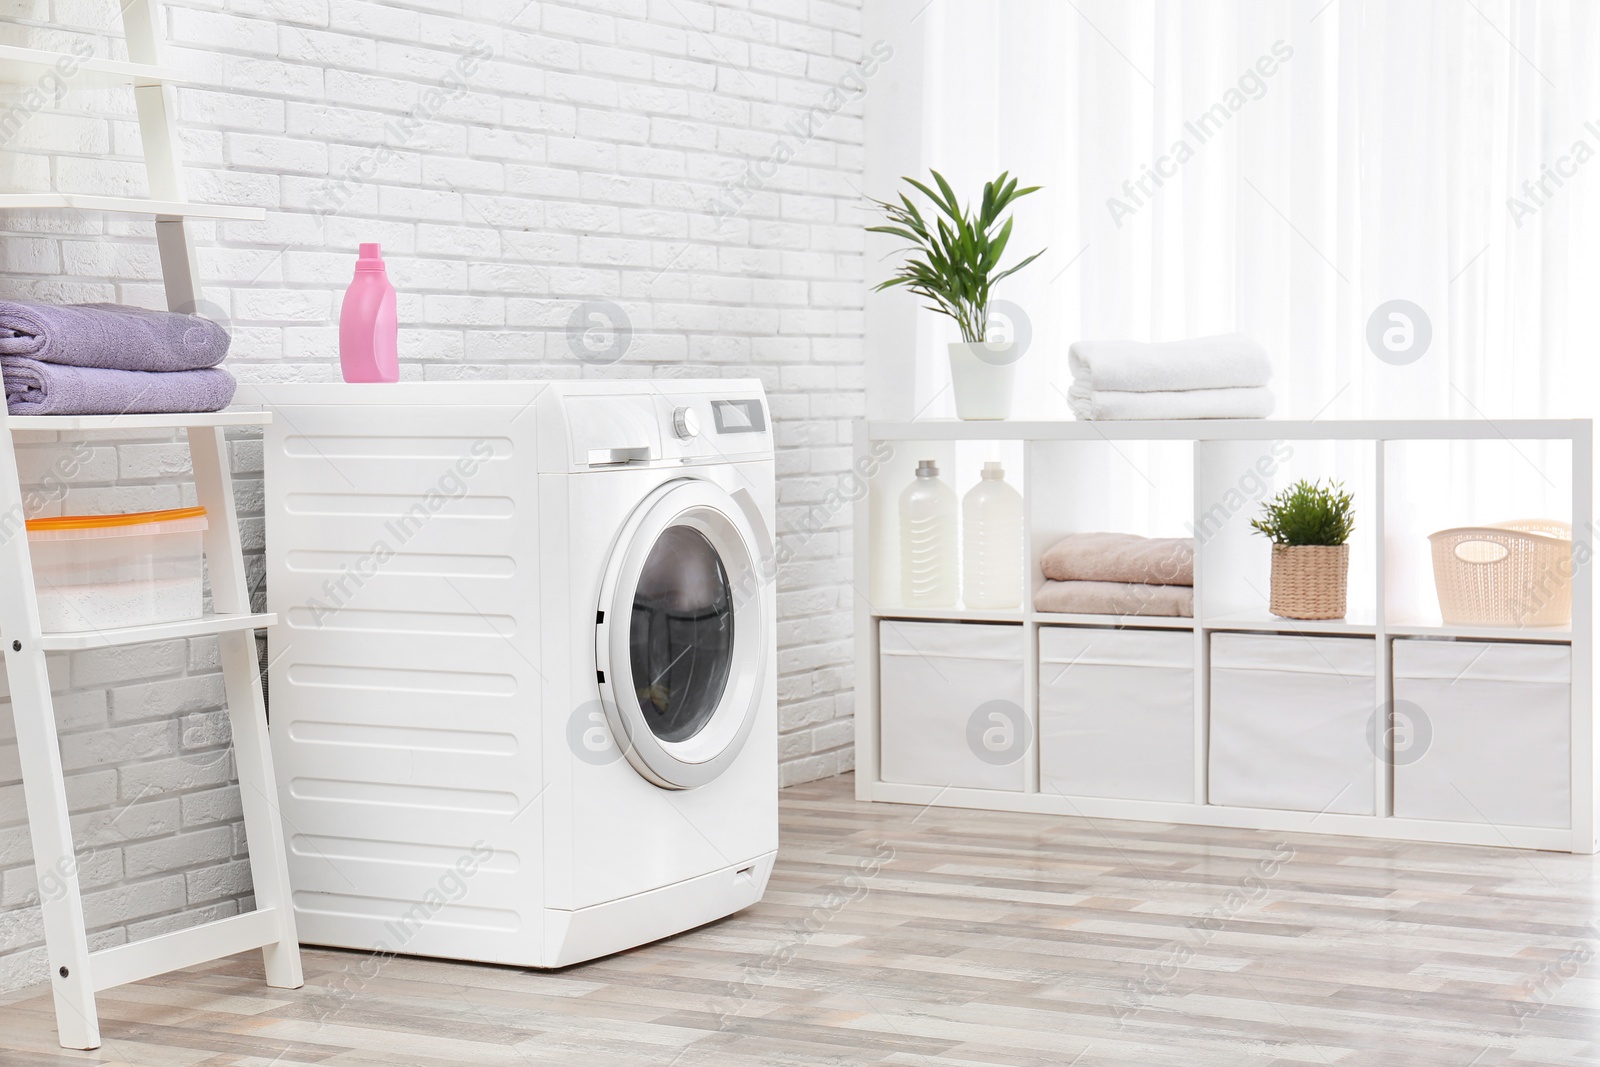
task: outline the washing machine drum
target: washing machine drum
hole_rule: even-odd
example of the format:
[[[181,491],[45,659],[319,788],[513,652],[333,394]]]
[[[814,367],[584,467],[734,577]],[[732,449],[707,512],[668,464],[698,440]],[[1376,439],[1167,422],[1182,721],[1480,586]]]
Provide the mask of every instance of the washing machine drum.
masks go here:
[[[765,599],[771,594],[761,568],[772,547],[761,542],[744,506],[714,483],[686,478],[661,486],[637,508],[620,535],[608,567],[597,616],[597,665],[602,701],[613,736],[636,771],[660,787],[685,789],[711,782],[738,757],[758,713],[765,672],[771,668]]]

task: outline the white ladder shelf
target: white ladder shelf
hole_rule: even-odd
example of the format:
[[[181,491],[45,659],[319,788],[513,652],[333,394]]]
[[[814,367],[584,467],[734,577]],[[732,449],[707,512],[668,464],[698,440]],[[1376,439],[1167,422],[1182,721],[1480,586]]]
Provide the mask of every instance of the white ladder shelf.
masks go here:
[[[227,427],[266,424],[267,414],[233,411],[208,414],[12,418],[0,404],[0,645],[7,671],[40,896],[60,1044],[66,1048],[91,1050],[101,1045],[95,992],[256,948],[263,950],[267,984],[297,989],[303,982],[254,631],[275,623],[274,615],[252,614],[225,434]],[[257,910],[94,953],[89,948],[46,659],[46,653],[127,645],[213,634],[218,637]],[[13,433],[27,429],[66,433],[159,428],[187,431],[198,500],[211,520],[204,542],[215,613],[201,620],[75,634],[44,634],[39,617]],[[162,65],[159,26],[153,0],[132,0],[120,6],[130,61],[99,60],[10,46],[0,48],[0,82],[28,84],[61,63],[74,64],[69,89],[129,85],[135,94],[150,191],[149,200],[56,192],[0,192],[0,210],[76,210],[153,215],[169,310],[191,312],[199,308],[201,289],[187,218],[262,219],[262,210],[190,203],[185,198],[171,86],[185,79]]]
[[[226,411],[218,416],[198,415],[73,418],[11,417],[0,411],[0,640],[8,676],[43,915],[60,1042],[66,1048],[91,1049],[101,1045],[94,992],[255,948],[263,948],[268,985],[298,989],[303,983],[254,632],[277,621],[273,615],[251,613],[225,434],[227,425],[268,423],[270,415]],[[206,634],[218,635],[257,910],[172,933],[95,952],[89,949],[45,653],[127,645]],[[198,499],[211,521],[204,540],[215,614],[200,620],[58,635],[41,632],[12,433],[25,428],[84,432],[162,425],[187,430]]]

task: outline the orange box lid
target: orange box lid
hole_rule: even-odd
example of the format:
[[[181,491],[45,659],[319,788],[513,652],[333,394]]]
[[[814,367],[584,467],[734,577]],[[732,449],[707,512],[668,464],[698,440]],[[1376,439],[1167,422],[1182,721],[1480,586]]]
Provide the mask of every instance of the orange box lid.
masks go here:
[[[84,516],[65,516],[35,519],[26,521],[26,529],[30,532],[44,532],[99,529],[145,525],[207,517],[207,512],[204,506],[151,512]]]

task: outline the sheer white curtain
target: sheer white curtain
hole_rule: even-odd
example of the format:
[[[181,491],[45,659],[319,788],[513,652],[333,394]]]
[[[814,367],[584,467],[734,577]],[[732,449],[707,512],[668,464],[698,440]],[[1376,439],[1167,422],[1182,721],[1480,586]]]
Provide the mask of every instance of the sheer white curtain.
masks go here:
[[[1066,346],[1076,338],[1172,339],[1238,329],[1259,338],[1273,356],[1279,417],[1513,417],[1590,415],[1597,391],[1594,317],[1600,308],[1600,222],[1593,196],[1600,157],[1600,4],[1473,0],[1238,0],[935,0],[930,17],[921,116],[926,160],[969,191],[1002,168],[1047,188],[1019,205],[1015,255],[1049,245],[1048,255],[1006,283],[1001,295],[1025,310],[1034,343],[1022,366],[1017,417],[1066,417]],[[1381,304],[1407,300],[1426,315],[1432,342],[1420,359],[1402,365],[1381,360],[1367,344],[1368,321]],[[928,415],[950,414],[942,331],[932,330],[918,343],[916,395]]]

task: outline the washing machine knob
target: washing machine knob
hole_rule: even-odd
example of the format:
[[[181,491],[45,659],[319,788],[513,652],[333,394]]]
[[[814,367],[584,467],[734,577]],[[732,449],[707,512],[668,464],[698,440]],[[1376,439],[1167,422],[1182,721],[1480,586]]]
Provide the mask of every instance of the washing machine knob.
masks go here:
[[[698,436],[701,431],[700,419],[697,413],[693,408],[685,406],[676,409],[673,416],[673,428],[676,435],[681,439],[687,440]]]

